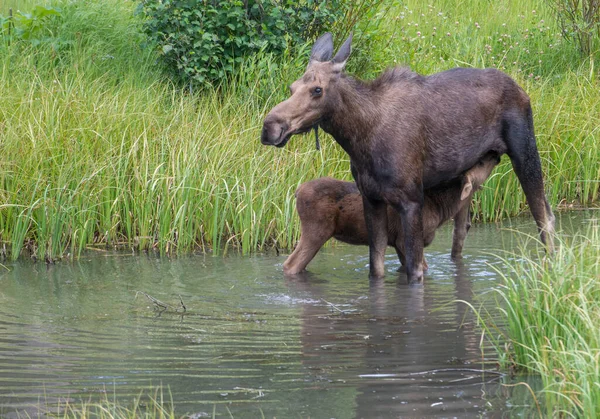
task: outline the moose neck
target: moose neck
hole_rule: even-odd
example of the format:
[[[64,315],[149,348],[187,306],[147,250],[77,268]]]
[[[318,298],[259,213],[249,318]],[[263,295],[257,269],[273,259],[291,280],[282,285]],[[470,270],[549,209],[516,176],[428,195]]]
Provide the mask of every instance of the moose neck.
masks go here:
[[[377,122],[377,112],[372,90],[364,83],[349,77],[342,76],[336,83],[336,96],[333,101],[332,111],[329,116],[320,123],[321,128],[331,135],[349,155],[351,159],[363,154],[365,149],[368,145],[373,127]]]

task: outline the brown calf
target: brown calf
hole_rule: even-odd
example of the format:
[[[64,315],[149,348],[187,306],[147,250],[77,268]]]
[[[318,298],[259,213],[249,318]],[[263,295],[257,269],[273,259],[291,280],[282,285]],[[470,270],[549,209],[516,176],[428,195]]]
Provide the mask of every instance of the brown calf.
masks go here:
[[[325,242],[333,237],[342,242],[357,245],[368,245],[368,233],[364,217],[364,209],[361,196],[356,184],[326,177],[304,183],[296,190],[296,206],[301,222],[301,238],[294,252],[288,257],[283,266],[285,274],[294,275],[303,271]],[[470,225],[469,208],[473,193],[479,189],[499,161],[497,154],[490,154],[463,175],[446,184],[425,191],[423,213],[424,247],[428,246],[433,241],[436,229],[451,218],[455,218],[455,227],[453,236],[452,259],[460,256],[465,238]],[[403,231],[400,219],[390,206],[388,212],[388,245],[394,247],[402,264],[405,265],[402,235]]]

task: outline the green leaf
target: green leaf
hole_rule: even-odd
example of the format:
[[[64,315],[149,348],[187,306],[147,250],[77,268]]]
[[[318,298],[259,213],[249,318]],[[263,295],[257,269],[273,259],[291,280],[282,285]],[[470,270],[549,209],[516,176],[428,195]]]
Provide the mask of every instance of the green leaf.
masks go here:
[[[37,5],[39,6],[35,6],[32,13],[34,17],[42,18],[53,15],[60,15],[60,9],[50,6],[43,6]]]

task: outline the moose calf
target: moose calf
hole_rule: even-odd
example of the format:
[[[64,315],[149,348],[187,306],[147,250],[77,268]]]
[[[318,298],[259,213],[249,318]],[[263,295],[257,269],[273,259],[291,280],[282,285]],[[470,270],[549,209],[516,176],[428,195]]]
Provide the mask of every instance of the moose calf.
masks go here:
[[[332,237],[346,243],[358,245],[368,245],[368,233],[365,221],[363,202],[356,184],[326,177],[306,182],[299,186],[296,192],[296,206],[301,222],[301,238],[294,252],[288,257],[283,266],[285,274],[292,275],[302,272],[325,242]],[[452,258],[460,256],[465,238],[470,225],[469,209],[472,195],[488,177],[499,161],[499,155],[490,152],[478,164],[450,182],[425,191],[424,197],[423,218],[424,246],[428,246],[433,241],[436,229],[452,217],[456,220],[453,237]],[[388,245],[394,246],[402,264],[405,265],[404,249],[397,245],[403,243],[402,237],[403,231],[400,218],[393,208],[388,207]]]

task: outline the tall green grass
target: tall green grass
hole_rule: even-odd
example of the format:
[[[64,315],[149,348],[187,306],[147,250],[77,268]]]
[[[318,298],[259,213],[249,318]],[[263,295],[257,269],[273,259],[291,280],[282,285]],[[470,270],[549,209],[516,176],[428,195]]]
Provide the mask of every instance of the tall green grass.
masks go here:
[[[508,363],[518,370],[541,376],[543,388],[538,394],[545,417],[598,417],[600,413],[600,309],[600,227],[596,219],[585,234],[561,241],[556,254],[550,258],[538,258],[524,257],[521,253],[511,256],[511,260],[505,263],[506,271],[499,272],[503,279],[503,285],[495,290],[503,314],[501,327],[494,327],[494,320],[483,318],[486,330],[505,330],[499,339],[494,338],[496,332],[489,333],[497,346],[497,350]]]
[[[74,50],[58,55],[33,48],[7,49],[0,66],[0,114],[3,156],[0,164],[2,176],[0,228],[2,239],[12,244],[12,257],[18,256],[24,241],[35,256],[52,259],[68,254],[76,254],[96,243],[147,249],[154,247],[163,251],[221,248],[228,244],[238,246],[245,252],[273,245],[291,247],[299,228],[294,216],[293,192],[301,181],[326,174],[334,174],[339,164],[325,164],[330,145],[325,145],[321,153],[288,150],[281,153],[259,146],[259,131],[262,117],[283,91],[282,75],[302,66],[297,60],[277,67],[270,56],[248,61],[240,67],[238,78],[201,95],[190,95],[161,78],[152,54],[140,49],[131,10],[117,3],[97,2],[62,11],[77,21],[76,32]],[[114,32],[125,31],[120,42],[95,41],[117,35],[91,32],[86,40],[79,34],[93,23],[105,28],[120,25]],[[111,6],[125,14],[114,20],[110,13]]]
[[[77,254],[95,246],[111,245],[137,249],[156,249],[162,252],[238,248],[247,253],[275,246],[289,249],[297,239],[299,227],[294,208],[294,189],[304,181],[326,175],[350,180],[348,158],[331,138],[322,138],[322,151],[315,150],[313,137],[297,137],[284,149],[266,148],[259,141],[262,119],[269,109],[287,95],[286,86],[303,73],[309,48],[282,58],[259,55],[242,62],[234,79],[201,93],[175,87],[163,77],[152,51],[145,48],[132,10],[136,4],[114,0],[81,2],[59,2],[63,16],[54,22],[54,32],[69,45],[56,51],[50,47],[0,44],[0,238],[15,259],[25,247],[34,257],[51,259]],[[590,62],[565,62],[575,57],[574,48],[561,41],[548,17],[541,32],[532,37],[526,33],[539,26],[544,7],[534,0],[480,6],[480,1],[454,2],[449,0],[430,7],[414,1],[384,4],[371,37],[357,40],[354,59],[361,76],[371,77],[387,65],[406,63],[419,72],[430,73],[461,65],[497,65],[518,79],[532,97],[540,151],[545,172],[549,199],[555,205],[575,202],[584,206],[597,201],[600,175],[599,116],[600,95],[595,70]],[[492,220],[523,212],[526,201],[506,159],[476,198],[475,209],[480,219]],[[514,48],[503,58],[487,45],[497,32],[513,44],[525,42],[530,51],[545,44],[544,60]],[[499,13],[487,13],[490,6]]]
[[[10,241],[15,244],[22,243],[29,233],[38,245],[45,245],[42,253],[55,258],[67,250],[72,253],[93,242],[124,243],[142,248],[155,245],[168,251],[174,246],[186,250],[207,245],[219,248],[226,243],[240,245],[247,251],[277,242],[283,247],[291,244],[286,237],[279,238],[280,232],[290,233],[288,226],[293,223],[293,191],[306,173],[318,176],[324,173],[326,146],[322,153],[290,152],[277,153],[258,146],[258,132],[261,117],[266,111],[255,102],[242,100],[235,81],[219,91],[199,97],[188,97],[166,83],[151,85],[141,95],[133,80],[125,79],[115,86],[104,78],[89,80],[84,71],[55,76],[48,85],[40,79],[13,81],[6,86],[14,95],[3,95],[0,113],[9,123],[4,126],[4,155],[3,166],[5,193],[2,231],[12,233]]]

